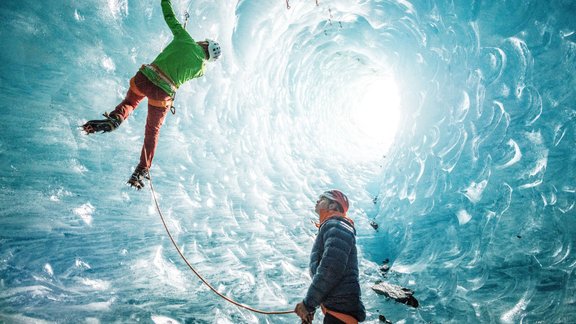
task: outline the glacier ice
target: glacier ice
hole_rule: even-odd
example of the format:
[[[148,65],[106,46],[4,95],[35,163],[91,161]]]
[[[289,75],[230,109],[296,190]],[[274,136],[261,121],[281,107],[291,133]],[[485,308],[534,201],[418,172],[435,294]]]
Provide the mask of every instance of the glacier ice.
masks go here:
[[[244,303],[266,310],[290,310],[303,296],[308,284],[307,261],[315,233],[313,204],[319,192],[336,186],[348,194],[352,202],[351,215],[357,223],[363,294],[370,322],[377,323],[380,313],[393,322],[414,323],[569,323],[575,321],[576,156],[575,143],[576,4],[572,1],[493,1],[319,0],[290,0],[290,10],[283,1],[248,1],[226,2],[173,0],[177,13],[190,12],[189,30],[194,39],[217,38],[225,51],[219,63],[210,65],[204,77],[183,85],[176,100],[176,114],[166,118],[152,172],[158,197],[176,240],[192,263],[219,291]],[[141,107],[114,133],[85,137],[77,126],[112,109],[121,100],[136,69],[153,58],[171,39],[161,15],[159,1],[7,1],[0,3],[0,97],[3,103],[0,133],[0,322],[15,323],[90,322],[294,323],[294,315],[269,316],[251,313],[220,300],[187,270],[167,238],[148,191],[134,192],[124,184],[138,161],[147,109]],[[421,305],[417,309],[389,301],[369,288],[382,277],[378,269],[384,259],[391,260],[386,282],[411,289]],[[399,101],[397,123],[391,126],[393,101],[382,88],[379,111],[356,108],[365,90],[381,79],[394,80]],[[397,128],[392,138],[369,139],[357,120],[366,120]],[[373,115],[358,118],[362,110]],[[379,105],[377,91],[371,102]]]

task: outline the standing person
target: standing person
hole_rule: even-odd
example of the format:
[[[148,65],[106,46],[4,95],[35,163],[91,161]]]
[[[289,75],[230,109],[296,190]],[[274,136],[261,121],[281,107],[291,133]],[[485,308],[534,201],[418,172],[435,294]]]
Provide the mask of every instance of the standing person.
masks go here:
[[[137,107],[144,97],[148,97],[148,110],[144,140],[139,163],[128,181],[131,186],[140,189],[144,187],[144,179],[149,178],[148,170],[151,166],[158,141],[160,129],[168,112],[172,107],[176,91],[182,84],[189,80],[200,77],[204,74],[205,61],[214,61],[220,57],[221,53],[220,44],[208,39],[196,42],[178,21],[173,10],[170,0],[161,0],[161,6],[164,18],[173,35],[173,39],[155,59],[151,64],[143,65],[130,81],[130,87],[125,98],[110,114],[104,112],[105,120],[90,120],[82,126],[87,134],[98,132],[109,132],[115,130]]]
[[[313,246],[310,258],[310,271],[312,278],[312,282],[303,301],[296,305],[295,312],[301,318],[303,323],[312,323],[316,308],[320,306],[325,316],[323,324],[347,323],[357,323],[365,320],[366,315],[364,306],[361,300],[361,291],[359,283],[359,274],[354,222],[346,216],[349,206],[348,198],[340,190],[329,190],[320,195],[315,207],[315,211],[319,216],[319,231]]]

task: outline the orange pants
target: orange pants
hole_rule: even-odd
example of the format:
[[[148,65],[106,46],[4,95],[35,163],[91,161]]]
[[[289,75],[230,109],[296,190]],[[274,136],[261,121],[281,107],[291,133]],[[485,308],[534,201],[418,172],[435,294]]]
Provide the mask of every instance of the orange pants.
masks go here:
[[[170,108],[166,106],[171,103],[172,99],[166,92],[154,84],[145,76],[141,72],[137,72],[131,81],[131,86],[126,95],[124,100],[120,103],[110,115],[115,116],[121,116],[125,121],[137,107],[140,102],[146,97],[148,98],[148,111],[145,131],[144,142],[141,153],[140,160],[138,167],[150,169],[158,141],[161,127]],[[164,107],[157,107],[164,104]]]

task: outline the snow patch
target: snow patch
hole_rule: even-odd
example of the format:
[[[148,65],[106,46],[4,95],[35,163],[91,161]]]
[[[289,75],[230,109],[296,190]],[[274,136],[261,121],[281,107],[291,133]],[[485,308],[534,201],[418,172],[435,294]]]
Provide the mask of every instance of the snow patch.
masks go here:
[[[54,274],[54,272],[52,266],[48,263],[47,262],[44,266],[44,271],[51,276],[55,275]]]
[[[78,216],[83,220],[85,224],[90,225],[92,224],[92,214],[95,210],[95,208],[88,202],[78,207],[73,210],[74,214]]]
[[[460,225],[463,225],[467,223],[471,220],[472,216],[465,210],[462,209],[458,211],[456,215],[458,219]]]
[[[477,203],[481,200],[482,194],[486,187],[488,182],[487,180],[484,180],[478,183],[474,182],[473,182],[463,191],[464,195],[473,203]]]

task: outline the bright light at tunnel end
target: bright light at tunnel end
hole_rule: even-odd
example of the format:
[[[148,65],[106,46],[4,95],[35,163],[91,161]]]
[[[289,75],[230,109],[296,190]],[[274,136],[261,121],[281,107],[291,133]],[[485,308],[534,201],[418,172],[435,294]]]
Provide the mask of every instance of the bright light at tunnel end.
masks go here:
[[[356,94],[357,100],[353,101],[352,117],[352,122],[357,129],[361,138],[358,142],[367,150],[374,150],[375,148],[383,154],[388,151],[393,142],[398,126],[400,115],[400,97],[398,89],[393,77],[386,77],[372,78],[363,81]]]

